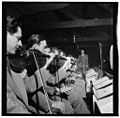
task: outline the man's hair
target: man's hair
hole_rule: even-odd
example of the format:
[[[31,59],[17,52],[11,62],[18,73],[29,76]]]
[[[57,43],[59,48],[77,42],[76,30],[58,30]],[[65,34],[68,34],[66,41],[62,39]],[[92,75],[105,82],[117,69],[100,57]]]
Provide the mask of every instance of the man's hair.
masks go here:
[[[63,52],[63,56],[66,56],[66,53],[62,50],[60,49],[58,50],[60,55],[61,52]]]
[[[46,40],[43,36],[43,35],[36,34],[32,34],[29,38],[27,42],[27,46],[30,48],[31,47],[35,44],[39,44],[41,41]]]
[[[58,52],[59,53],[58,49],[59,50],[57,47],[51,47],[51,51],[54,53],[56,49]]]
[[[18,28],[19,25],[21,28],[21,25],[18,19],[15,19],[15,18],[11,16],[7,16],[6,30],[11,34],[13,34],[17,32]]]

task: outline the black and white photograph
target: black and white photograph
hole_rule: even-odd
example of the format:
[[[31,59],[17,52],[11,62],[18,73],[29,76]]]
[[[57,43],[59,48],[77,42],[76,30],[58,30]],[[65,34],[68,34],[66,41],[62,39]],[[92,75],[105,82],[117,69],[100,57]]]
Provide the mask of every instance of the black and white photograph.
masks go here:
[[[2,71],[2,107],[2,116],[73,116],[118,116],[118,111],[119,107],[118,100],[118,60],[117,37],[117,24],[118,2],[43,2],[31,2],[33,1],[25,2],[12,2],[3,1],[2,4]]]

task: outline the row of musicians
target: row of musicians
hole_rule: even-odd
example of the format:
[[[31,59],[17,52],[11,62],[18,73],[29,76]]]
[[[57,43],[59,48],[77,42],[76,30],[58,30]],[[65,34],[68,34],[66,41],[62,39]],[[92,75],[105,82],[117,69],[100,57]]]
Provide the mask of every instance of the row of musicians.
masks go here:
[[[38,50],[35,53],[39,51],[41,54],[43,53],[50,56],[49,58],[46,57],[42,58],[42,56],[38,55],[39,59],[39,60],[34,61],[33,57],[29,56],[29,52],[27,55],[27,63],[28,61],[27,66],[22,73],[18,73],[13,70],[11,65],[12,65],[11,61],[9,58],[10,53],[14,54],[15,53],[17,48],[11,49],[11,48],[15,42],[15,38],[19,36],[20,38],[21,34],[21,28],[20,26],[16,26],[17,30],[13,33],[8,27],[13,27],[8,25],[7,28],[7,113],[25,114],[29,114],[33,113],[38,114],[51,114],[50,110],[51,112],[52,110],[52,114],[88,114],[90,113],[83,99],[84,96],[85,98],[85,83],[83,79],[82,81],[82,76],[74,73],[75,72],[69,72],[70,63],[68,65],[69,59],[66,58],[65,61],[63,58],[57,70],[58,71],[52,71],[55,69],[47,69],[51,67],[50,65],[53,60],[57,54],[57,50],[54,50],[54,54],[53,52],[52,54],[47,46],[46,40],[44,39],[39,35],[32,35],[28,41],[29,46],[29,50]],[[36,69],[35,67],[37,61],[40,66],[40,67]],[[17,44],[19,42],[18,38],[17,40]],[[41,79],[42,77],[43,81],[41,83]],[[48,98],[46,95],[46,90],[47,92]],[[10,42],[12,39],[12,43]],[[41,67],[41,63],[43,64]],[[45,87],[45,91],[43,90]],[[49,106],[50,104],[50,108],[49,110]]]

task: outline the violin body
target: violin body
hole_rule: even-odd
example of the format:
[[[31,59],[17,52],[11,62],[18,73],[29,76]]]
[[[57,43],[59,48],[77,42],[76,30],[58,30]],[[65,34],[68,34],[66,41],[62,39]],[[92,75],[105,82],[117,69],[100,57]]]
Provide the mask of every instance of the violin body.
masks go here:
[[[27,73],[29,77],[30,76],[33,75],[36,70],[37,70],[35,62],[33,55],[32,51],[33,52],[34,52],[35,55],[40,69],[42,67],[45,65],[46,61],[45,55],[41,55],[43,54],[39,51],[37,50],[30,50],[29,53],[28,57],[26,54],[25,56],[25,51],[22,55],[20,52],[16,54],[12,55],[8,55],[9,63],[10,67],[14,72],[19,73],[23,72],[24,69],[27,69]]]
[[[18,73],[22,73],[23,71],[26,67],[27,66],[26,59],[25,57],[16,55],[10,55],[8,56],[10,68],[15,72]]]
[[[47,71],[48,69],[51,74],[55,74],[57,70],[58,71],[60,68],[61,67],[64,65],[66,59],[62,58],[58,56],[57,55],[48,67],[47,66]]]
[[[27,61],[27,66],[26,66],[26,69],[27,69],[27,74],[28,74],[28,76],[32,76],[36,70],[37,70],[36,63],[35,63],[35,60],[33,56],[33,52],[34,52],[35,55],[36,57],[36,59],[39,67],[39,69],[42,68],[46,64],[46,58],[45,55],[43,55],[40,51],[34,49],[34,50],[31,50],[31,51],[28,57],[27,58],[26,61]],[[34,51],[32,52],[32,51]]]

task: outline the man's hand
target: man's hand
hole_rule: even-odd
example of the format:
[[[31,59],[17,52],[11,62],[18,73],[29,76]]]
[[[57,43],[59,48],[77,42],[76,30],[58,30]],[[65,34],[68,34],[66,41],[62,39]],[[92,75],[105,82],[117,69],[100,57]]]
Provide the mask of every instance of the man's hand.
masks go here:
[[[82,77],[82,73],[72,73],[72,75],[74,78],[78,77]]]
[[[65,94],[70,95],[72,92],[72,87],[66,87],[66,91],[63,93],[67,93]]]
[[[75,81],[75,77],[69,77],[65,79],[70,80],[71,80]]]
[[[50,53],[49,55],[50,57],[51,58],[47,59],[47,61],[44,67],[46,69],[53,60],[55,56],[55,54],[54,53]]]
[[[65,106],[64,102],[58,101],[54,102],[53,101],[52,108],[59,109],[64,115],[65,111]]]
[[[72,89],[72,87],[64,86],[66,87],[59,88],[61,89],[57,88],[56,87],[56,91],[59,92],[66,93],[67,91],[71,91]]]
[[[24,78],[27,76],[27,70],[25,68],[24,70],[21,74],[21,77]]]

